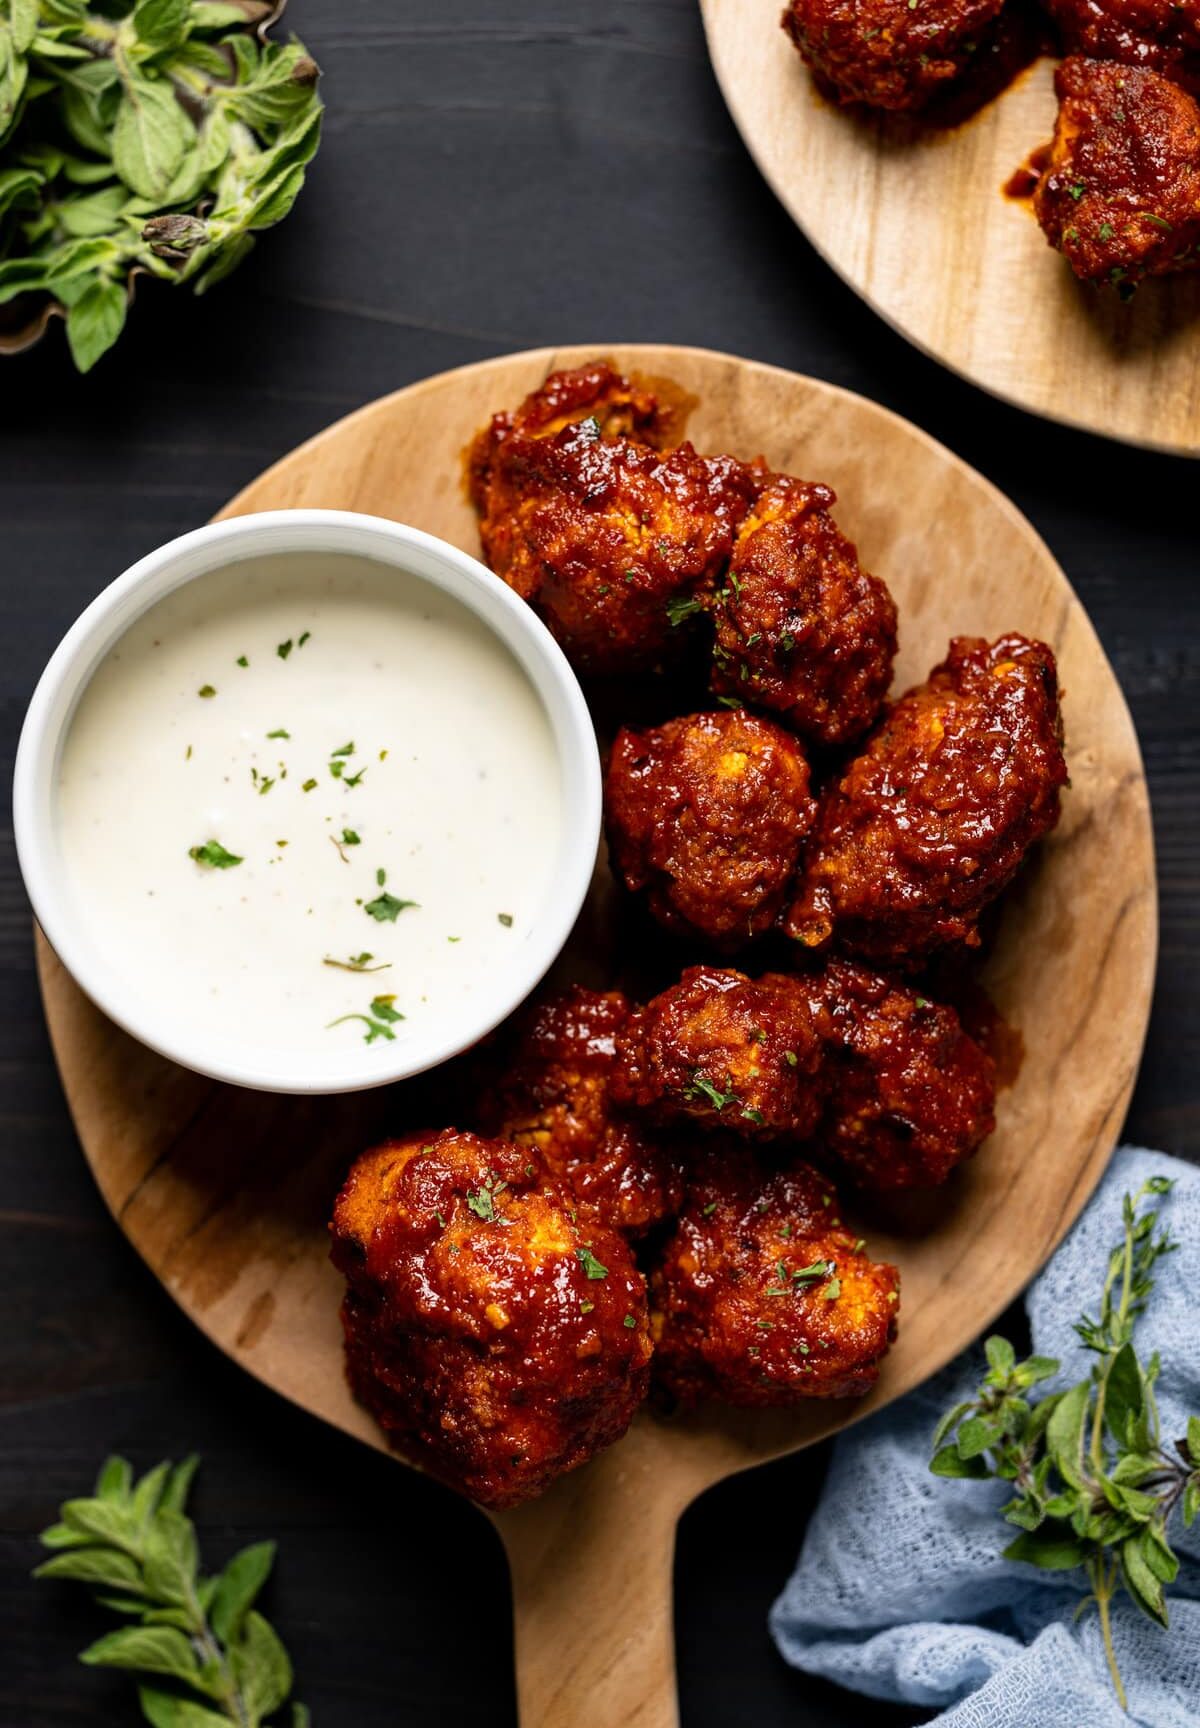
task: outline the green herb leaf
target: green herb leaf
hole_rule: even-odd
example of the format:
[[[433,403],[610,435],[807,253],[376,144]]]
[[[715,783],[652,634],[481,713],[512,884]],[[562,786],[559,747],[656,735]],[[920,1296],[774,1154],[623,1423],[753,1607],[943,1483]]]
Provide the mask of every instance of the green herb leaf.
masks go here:
[[[209,1619],[218,1638],[225,1644],[240,1638],[247,1615],[272,1571],[276,1549],[274,1542],[267,1541],[252,1545],[240,1551],[227,1565],[217,1580],[209,1610]]]
[[[604,1279],[608,1276],[608,1269],[595,1257],[590,1248],[584,1246],[575,1251],[589,1280],[596,1281]]]
[[[496,1213],[492,1192],[487,1185],[482,1185],[479,1190],[473,1193],[468,1191],[466,1198],[468,1207],[483,1221],[491,1222],[495,1221]]]
[[[702,601],[698,598],[690,596],[688,597],[673,597],[666,602],[666,612],[671,626],[676,627],[703,610]]]
[[[402,910],[416,906],[420,904],[412,900],[401,899],[385,891],[364,906],[364,911],[378,922],[395,922]]]
[[[98,280],[70,307],[67,317],[67,336],[74,363],[81,373],[88,373],[96,363],[117,341],[125,325],[128,300],[124,286],[112,281]]]
[[[110,1667],[169,1676],[197,1685],[201,1677],[199,1665],[187,1637],[180,1631],[164,1627],[130,1627],[114,1631],[99,1639],[80,1654],[79,1660],[89,1666]]]
[[[693,1071],[690,1084],[684,1091],[685,1098],[692,1099],[703,1097],[719,1112],[728,1104],[736,1101],[737,1095],[735,1091],[721,1092],[708,1078],[697,1071]]]
[[[274,1551],[271,1543],[256,1544],[237,1555],[217,1578],[201,1575],[194,1529],[184,1510],[197,1460],[159,1464],[135,1484],[127,1463],[116,1457],[102,1467],[93,1498],[67,1501],[61,1509],[62,1523],[45,1532],[46,1545],[59,1546],[69,1530],[84,1532],[88,1547],[56,1554],[36,1575],[90,1584],[97,1601],[134,1622],[101,1636],[80,1655],[84,1664],[170,1680],[170,1689],[146,1682],[137,1693],[146,1720],[155,1728],[205,1728],[258,1723],[285,1704],[291,1689],[291,1666],[281,1642],[253,1604],[269,1572]]]
[[[123,60],[120,69],[125,92],[116,116],[112,137],[112,160],[117,173],[129,188],[152,201],[165,197],[196,134],[169,81],[155,77]]]
[[[189,848],[189,857],[199,864],[212,868],[226,869],[239,865],[244,861],[242,857],[231,853],[215,839],[211,839],[200,845]]]

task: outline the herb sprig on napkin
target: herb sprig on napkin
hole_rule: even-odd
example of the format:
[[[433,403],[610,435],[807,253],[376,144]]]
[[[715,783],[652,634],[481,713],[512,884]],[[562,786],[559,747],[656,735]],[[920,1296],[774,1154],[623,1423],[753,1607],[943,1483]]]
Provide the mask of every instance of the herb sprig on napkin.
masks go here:
[[[283,8],[260,0],[50,0],[0,0],[0,307],[22,297],[49,298],[66,309],[68,339],[77,368],[86,372],[116,342],[124,326],[133,276],[142,272],[204,292],[234,269],[253,245],[253,233],[279,222],[291,210],[319,141],[321,117],[317,66],[297,41],[277,45],[262,34]]]
[[[103,1465],[93,1497],[67,1501],[60,1509],[61,1521],[42,1533],[40,1540],[56,1554],[35,1571],[37,1577],[75,1580],[90,1586],[98,1603],[132,1623],[103,1635],[79,1655],[84,1664],[127,1670],[148,1678],[137,1693],[145,1719],[156,1728],[257,1728],[271,1719],[294,1728],[308,1728],[308,1711],[297,1703],[281,1718],[292,1689],[292,1666],[281,1640],[254,1605],[274,1562],[274,1543],[264,1542],[245,1548],[216,1576],[201,1575],[195,1529],[183,1508],[198,1461],[194,1456],[175,1466],[163,1462],[135,1483],[129,1463],[115,1456]]]
[[[1168,1524],[1178,1507],[1186,1526],[1200,1514],[1200,1416],[1189,1417],[1186,1435],[1163,1442],[1154,1392],[1160,1359],[1139,1360],[1133,1342],[1134,1327],[1152,1292],[1156,1262],[1176,1248],[1146,1200],[1169,1192],[1171,1181],[1156,1176],[1123,1201],[1123,1238],[1110,1252],[1097,1316],[1083,1315],[1074,1328],[1083,1344],[1097,1359],[1089,1377],[1063,1391],[1051,1391],[1033,1403],[1028,1394],[1059,1372],[1059,1361],[1035,1355],[1020,1363],[1009,1341],[993,1335],[984,1344],[989,1367],[977,1397],[951,1408],[935,1431],[932,1470],[943,1477],[1002,1479],[1014,1487],[1002,1515],[1023,1532],[1004,1549],[1005,1556],[1051,1570],[1083,1570],[1091,1587],[1079,1610],[1096,1603],[1114,1689],[1123,1708],[1126,1701],[1112,1636],[1110,1604],[1121,1586],[1138,1608],[1165,1627],[1169,1618],[1164,1589],[1175,1580],[1179,1564],[1168,1537]]]

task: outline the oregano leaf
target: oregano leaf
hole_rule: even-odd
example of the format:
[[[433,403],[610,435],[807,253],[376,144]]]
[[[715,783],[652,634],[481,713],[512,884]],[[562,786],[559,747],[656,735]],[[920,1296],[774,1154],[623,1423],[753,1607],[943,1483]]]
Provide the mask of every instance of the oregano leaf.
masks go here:
[[[133,66],[124,82],[124,92],[112,132],[112,159],[119,177],[135,192],[150,198],[163,198],[179,170],[194,131],[169,82],[153,78]]]

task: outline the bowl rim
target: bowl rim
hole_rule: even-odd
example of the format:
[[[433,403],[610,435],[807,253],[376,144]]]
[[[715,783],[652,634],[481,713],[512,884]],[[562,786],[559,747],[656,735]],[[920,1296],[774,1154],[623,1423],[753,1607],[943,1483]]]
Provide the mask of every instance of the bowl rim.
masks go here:
[[[325,1095],[364,1090],[409,1078],[463,1053],[501,1023],[536,987],[564,947],[583,905],[594,871],[603,823],[600,753],[587,702],[562,649],[531,608],[479,560],[443,539],[401,522],[353,511],[301,508],[252,513],[207,524],[151,550],[100,591],[65,633],[38,680],[22,724],[13,777],[13,823],[18,862],[37,921],[60,960],[93,1003],[118,1026],[155,1052],[203,1076],[250,1089],[297,1095]],[[313,1051],[296,1052],[293,1068],[279,1062],[279,1046],[261,1053],[150,1019],[150,1002],[131,991],[91,948],[66,883],[55,823],[54,783],[63,743],[79,700],[101,660],[139,617],[170,592],[239,562],[280,552],[335,552],[387,563],[457,599],[509,650],[543,704],[559,761],[561,818],[557,856],[523,945],[466,1013],[437,1034],[387,1045],[365,1073],[353,1051],[318,1059]]]

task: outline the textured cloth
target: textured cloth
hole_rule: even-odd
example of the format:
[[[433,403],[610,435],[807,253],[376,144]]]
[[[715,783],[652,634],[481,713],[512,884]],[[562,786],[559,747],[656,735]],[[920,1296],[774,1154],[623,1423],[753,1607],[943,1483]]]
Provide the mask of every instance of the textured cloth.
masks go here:
[[[1169,1533],[1182,1562],[1178,1581],[1168,1589],[1169,1630],[1159,1628],[1120,1594],[1113,1604],[1114,1642],[1129,1702],[1128,1716],[1116,1705],[1094,1608],[1072,1618],[1087,1589],[1082,1572],[1053,1573],[1001,1558],[1001,1550],[1016,1532],[998,1516],[1012,1489],[1007,1483],[936,1478],[928,1470],[933,1429],[945,1410],[973,1394],[987,1369],[981,1351],[974,1349],[925,1385],[838,1439],[821,1503],[810,1523],[797,1569],[771,1612],[771,1627],[783,1656],[795,1666],[871,1696],[942,1710],[937,1728],[1122,1728],[1196,1728],[1200,1721],[1200,1519],[1186,1532],[1176,1512]],[[1150,1201],[1180,1248],[1157,1262],[1154,1291],[1134,1333],[1140,1359],[1159,1351],[1163,1367],[1157,1390],[1164,1445],[1185,1434],[1188,1414],[1200,1413],[1200,1170],[1158,1153],[1126,1148],[1118,1153],[1086,1212],[1025,1296],[1034,1351],[1061,1359],[1062,1373],[1038,1391],[1072,1384],[1087,1375],[1094,1360],[1072,1331],[1081,1308],[1096,1312],[1109,1249],[1121,1239],[1121,1198],[1155,1174],[1175,1179],[1172,1193]]]

